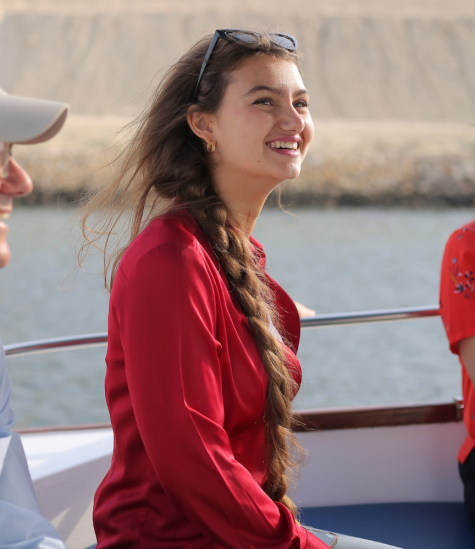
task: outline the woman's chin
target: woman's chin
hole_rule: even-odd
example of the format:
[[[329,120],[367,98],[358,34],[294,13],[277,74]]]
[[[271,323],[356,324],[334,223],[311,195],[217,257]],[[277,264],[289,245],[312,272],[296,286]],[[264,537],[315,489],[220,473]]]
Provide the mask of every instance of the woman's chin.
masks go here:
[[[281,171],[279,179],[281,179],[281,181],[290,180],[296,179],[300,174],[301,170],[301,168],[299,164],[287,164],[286,169]]]
[[[2,221],[0,221],[0,269],[6,266],[10,260],[10,249],[7,241],[8,225]]]
[[[11,255],[10,249],[7,243],[5,241],[4,243],[0,243],[0,269],[4,267],[9,263]]]

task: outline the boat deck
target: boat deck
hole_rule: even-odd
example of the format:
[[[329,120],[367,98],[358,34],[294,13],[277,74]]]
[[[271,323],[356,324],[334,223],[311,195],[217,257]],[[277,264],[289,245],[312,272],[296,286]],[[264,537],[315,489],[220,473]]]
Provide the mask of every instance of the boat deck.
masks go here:
[[[475,528],[471,525],[465,512],[463,503],[430,503],[402,503],[355,505],[328,507],[316,507],[302,509],[302,523],[318,528],[381,542],[404,549],[475,549]]]
[[[457,453],[466,435],[463,419],[463,403],[457,399],[453,402],[394,405],[390,406],[299,411],[299,440],[310,456],[301,470],[298,490],[290,496],[302,507],[302,522],[314,527],[381,542],[405,549],[475,549],[475,530],[468,521],[463,504],[463,487],[457,471]],[[55,526],[72,549],[95,549],[95,537],[92,525],[92,508],[93,494],[109,469],[113,445],[113,435],[109,425],[99,425],[35,430],[23,433],[22,439],[42,513]],[[438,315],[438,308],[431,307],[417,310],[399,310],[338,315],[325,315],[325,319],[313,318],[303,327],[358,323]],[[6,348],[7,354],[29,354],[51,348],[64,348],[84,344],[93,346],[108,339],[106,333],[68,338],[59,338],[51,342],[34,342]]]

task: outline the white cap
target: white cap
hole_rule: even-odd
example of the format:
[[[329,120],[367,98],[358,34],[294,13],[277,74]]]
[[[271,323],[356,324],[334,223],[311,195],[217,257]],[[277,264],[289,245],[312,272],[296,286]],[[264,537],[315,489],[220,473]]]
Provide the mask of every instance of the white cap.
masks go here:
[[[68,113],[69,105],[65,103],[10,95],[0,88],[0,141],[21,144],[34,144],[49,140],[57,134],[65,122]]]

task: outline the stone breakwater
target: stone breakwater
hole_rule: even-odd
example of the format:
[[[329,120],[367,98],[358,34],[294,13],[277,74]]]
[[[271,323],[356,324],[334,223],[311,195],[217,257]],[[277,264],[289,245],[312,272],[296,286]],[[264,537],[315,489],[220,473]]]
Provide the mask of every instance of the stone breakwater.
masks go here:
[[[316,122],[316,136],[299,178],[282,185],[283,202],[296,205],[315,204],[329,206],[343,205],[362,206],[367,205],[433,207],[468,206],[475,205],[475,127],[453,124],[409,124],[390,122],[353,123],[345,122]]]
[[[315,120],[316,133],[299,178],[283,183],[281,187],[283,204],[291,206],[314,205],[322,206],[367,205],[432,207],[437,206],[475,206],[475,126],[451,123],[403,123],[391,121],[355,122],[340,120],[327,121]],[[42,145],[16,147],[15,155],[28,170],[34,179],[35,191],[23,201],[32,204],[71,203],[79,200],[87,193],[107,183],[112,178],[114,166],[109,164],[121,150],[121,140],[117,132],[128,120],[107,117],[71,117],[64,129],[54,140]],[[276,204],[276,193],[268,202]]]

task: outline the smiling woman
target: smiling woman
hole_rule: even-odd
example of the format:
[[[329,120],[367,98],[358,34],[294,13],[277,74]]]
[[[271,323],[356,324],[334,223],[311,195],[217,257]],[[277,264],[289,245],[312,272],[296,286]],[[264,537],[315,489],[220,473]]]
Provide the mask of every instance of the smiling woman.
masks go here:
[[[282,34],[223,30],[198,42],[168,72],[139,120],[114,181],[86,204],[82,225],[86,241],[79,253],[80,262],[90,246],[103,246],[106,284],[111,287],[106,393],[115,439],[111,469],[96,492],[94,522],[100,549],[111,547],[234,549],[242,548],[319,549],[337,544],[338,549],[360,546],[358,541],[302,527],[296,518],[298,511],[286,492],[302,451],[292,431],[291,403],[301,383],[301,370],[296,355],[301,331],[295,303],[266,272],[264,249],[250,234],[270,192],[283,181],[297,177],[313,134],[308,95],[299,70],[295,38]],[[113,247],[113,237],[119,227],[125,227],[126,246]],[[367,549],[381,545],[364,542]]]

